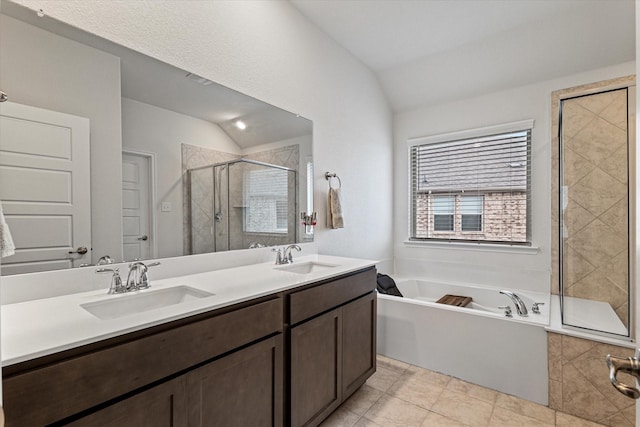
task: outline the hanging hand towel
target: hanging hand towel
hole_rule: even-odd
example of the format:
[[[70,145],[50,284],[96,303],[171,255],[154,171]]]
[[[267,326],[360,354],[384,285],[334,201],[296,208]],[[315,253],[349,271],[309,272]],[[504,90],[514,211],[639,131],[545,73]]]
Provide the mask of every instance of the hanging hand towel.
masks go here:
[[[2,210],[2,205],[0,201],[0,258],[10,256],[15,253],[15,248],[14,243],[7,224]]]
[[[330,188],[329,192],[327,208],[327,226],[333,229],[344,228],[344,221],[342,209],[341,193],[339,188]]]

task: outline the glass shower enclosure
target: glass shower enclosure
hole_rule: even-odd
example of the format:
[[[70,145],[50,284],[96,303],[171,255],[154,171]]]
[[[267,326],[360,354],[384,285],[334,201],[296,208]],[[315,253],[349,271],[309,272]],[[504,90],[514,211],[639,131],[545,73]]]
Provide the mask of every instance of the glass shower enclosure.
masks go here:
[[[188,237],[191,254],[196,254],[295,243],[297,238],[297,171],[281,166],[245,159],[239,159],[188,170],[186,174],[188,196]]]
[[[631,158],[633,159],[635,86],[626,84],[609,87],[593,87],[561,96],[558,105],[558,196],[558,268],[563,325],[595,332],[630,337],[630,307],[631,301],[630,272],[632,247],[630,223],[632,201],[629,183],[633,173]]]

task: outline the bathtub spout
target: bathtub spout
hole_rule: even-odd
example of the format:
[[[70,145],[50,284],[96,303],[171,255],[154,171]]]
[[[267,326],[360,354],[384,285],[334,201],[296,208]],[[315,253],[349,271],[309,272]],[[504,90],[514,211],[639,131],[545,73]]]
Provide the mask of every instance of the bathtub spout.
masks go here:
[[[518,315],[524,317],[528,317],[528,311],[524,302],[518,295],[510,291],[503,290],[499,293],[505,295],[511,299],[515,306]]]

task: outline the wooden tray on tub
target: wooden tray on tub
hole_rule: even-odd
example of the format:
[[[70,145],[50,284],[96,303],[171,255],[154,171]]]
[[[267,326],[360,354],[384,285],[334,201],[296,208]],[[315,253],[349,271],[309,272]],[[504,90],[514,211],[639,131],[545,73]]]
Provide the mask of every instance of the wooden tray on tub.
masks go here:
[[[438,300],[437,299],[436,303],[445,304],[454,306],[465,307],[472,302],[472,298],[470,297],[447,294]]]

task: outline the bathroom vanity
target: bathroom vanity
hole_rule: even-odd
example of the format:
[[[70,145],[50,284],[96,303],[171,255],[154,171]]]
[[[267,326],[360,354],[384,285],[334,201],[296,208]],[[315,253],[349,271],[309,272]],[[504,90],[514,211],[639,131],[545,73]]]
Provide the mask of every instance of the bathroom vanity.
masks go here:
[[[376,272],[372,262],[354,261],[338,265],[336,257],[325,257],[325,264],[306,263],[308,271],[292,272],[269,265],[248,266],[153,282],[152,291],[186,283],[208,293],[210,297],[161,309],[125,315],[112,319],[99,319],[83,310],[68,309],[66,315],[77,320],[75,336],[59,333],[58,351],[52,351],[51,339],[46,337],[47,325],[24,325],[21,339],[42,337],[41,351],[17,355],[3,369],[4,405],[8,426],[63,424],[104,426],[113,425],[157,426],[226,425],[249,426],[317,425],[334,410],[375,372],[376,341]],[[77,305],[80,300],[96,299],[95,292],[90,295],[71,295],[14,305],[21,312],[29,308],[48,310],[47,304]],[[13,305],[3,306],[3,327],[13,320],[20,321]],[[20,348],[19,335],[9,331],[3,346]],[[237,287],[223,281],[236,276]],[[127,323],[139,323],[128,331],[121,326]],[[250,276],[254,277],[252,286],[242,281]],[[130,298],[137,295],[121,295],[115,297]],[[105,324],[113,324],[110,332]]]

